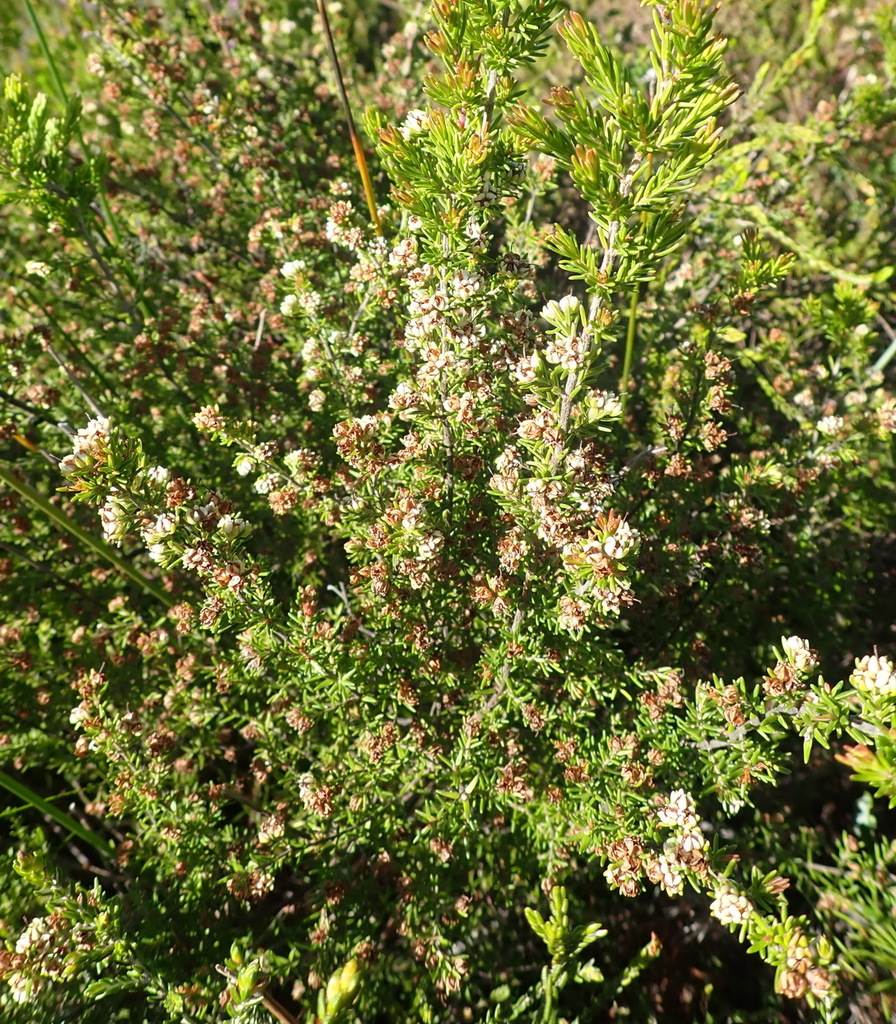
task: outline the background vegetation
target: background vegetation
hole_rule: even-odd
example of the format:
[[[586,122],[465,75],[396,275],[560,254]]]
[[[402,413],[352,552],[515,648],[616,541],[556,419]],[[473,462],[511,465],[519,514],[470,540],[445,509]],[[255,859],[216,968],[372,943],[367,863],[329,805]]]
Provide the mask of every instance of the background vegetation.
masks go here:
[[[28,0],[0,6],[0,239],[4,288],[0,314],[0,808],[0,1015],[11,1023],[132,1021],[890,1021],[896,992],[894,578],[893,481],[896,198],[896,22],[889,2],[634,3],[567,6],[553,0],[458,0],[416,5],[347,0],[328,9],[377,201],[370,212],[315,9],[293,0],[81,4]]]

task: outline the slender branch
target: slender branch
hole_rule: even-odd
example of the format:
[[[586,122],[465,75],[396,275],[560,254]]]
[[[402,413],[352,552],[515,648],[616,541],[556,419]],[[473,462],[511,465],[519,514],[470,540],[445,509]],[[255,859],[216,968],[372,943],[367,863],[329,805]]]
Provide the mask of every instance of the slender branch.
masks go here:
[[[279,1003],[267,994],[262,994],[261,999],[262,1005],[282,1024],[299,1024],[299,1020],[295,1017]]]
[[[881,372],[886,367],[896,354],[896,333],[884,317],[878,313],[875,320],[881,325],[890,339],[890,344],[874,363],[872,367],[872,372]]]
[[[255,341],[253,347],[253,351],[257,352],[261,345],[263,338],[266,315],[266,311],[262,308],[259,318]]]
[[[100,417],[104,416],[103,412],[94,400],[83,387],[80,382],[67,365],[52,345],[47,341],[44,346],[63,371],[70,382],[80,394],[95,416]]]
[[[362,145],[356,129],[335,46],[325,5],[324,0],[316,0],[321,18],[327,47],[335,79],[337,90],[343,111],[362,182],[371,219],[377,233],[382,236],[382,229],[374,191]]]

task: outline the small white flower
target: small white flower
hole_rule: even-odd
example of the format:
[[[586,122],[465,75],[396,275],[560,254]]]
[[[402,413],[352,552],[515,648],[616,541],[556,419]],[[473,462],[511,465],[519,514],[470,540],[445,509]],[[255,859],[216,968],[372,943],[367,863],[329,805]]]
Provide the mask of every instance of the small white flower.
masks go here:
[[[259,823],[258,832],[258,842],[262,845],[266,845],[271,839],[282,837],[285,833],[285,822],[273,814],[265,814]]]
[[[705,848],[707,844],[705,838],[701,832],[697,830],[687,831],[680,837],[675,845],[676,852],[680,856],[689,854]]]
[[[92,458],[86,452],[78,452],[64,457],[58,464],[58,468],[62,474],[67,477],[73,476],[79,472],[88,468],[92,463]]]
[[[87,707],[86,702],[79,705],[70,712],[69,721],[74,725],[79,725],[88,719],[90,716],[89,708]]]
[[[678,863],[663,854],[657,860],[656,864],[657,880],[662,889],[670,895],[679,895],[683,890],[684,880]]]
[[[26,975],[21,972],[15,971],[7,976],[6,980],[9,987],[12,1000],[17,1003],[22,1004],[33,1001],[35,997],[42,989],[44,982],[32,974]]]
[[[518,362],[512,365],[512,372],[514,377],[522,384],[530,384],[535,382],[538,377],[541,365],[541,358],[536,354],[521,357]]]
[[[226,538],[231,539],[243,535],[248,532],[249,528],[248,523],[244,519],[229,514],[222,516],[218,524],[217,531]]]
[[[420,109],[412,109],[406,116],[404,122],[399,128],[399,132],[405,140],[409,140],[412,135],[419,133],[427,129],[429,125],[429,116],[427,111]]]
[[[306,265],[305,261],[301,260],[294,260],[286,263],[281,267],[280,272],[283,277],[288,278],[295,277],[300,271],[305,269]]]
[[[97,442],[107,441],[110,422],[109,417],[97,417],[88,421],[87,426],[77,431],[74,441],[74,451],[84,451]]]
[[[215,518],[217,509],[213,503],[209,502],[202,506],[191,510],[187,514],[187,518],[196,525],[202,526]]]
[[[246,476],[252,471],[254,464],[254,460],[250,454],[242,453],[234,459],[234,470],[241,476]]]
[[[389,264],[394,267],[405,267],[410,266],[414,263],[416,248],[416,243],[413,239],[404,238],[389,251],[388,260]]]
[[[611,418],[621,416],[622,406],[620,397],[612,392],[601,390],[590,390],[587,397],[589,419],[594,420],[604,418]]]
[[[470,241],[472,245],[478,248],[483,248],[486,244],[488,240],[486,233],[487,229],[487,225],[480,225],[475,217],[471,216],[464,233]]]
[[[283,315],[288,316],[294,315],[299,307],[299,301],[297,295],[291,294],[284,298],[280,305],[280,311]]]
[[[323,300],[321,295],[316,291],[310,291],[305,293],[302,300],[305,310],[309,313],[315,312],[322,304]]]
[[[600,590],[593,596],[594,606],[601,615],[608,617],[616,617],[621,613],[622,607],[622,602],[620,596],[617,592],[608,590]]]
[[[456,296],[461,299],[469,299],[480,290],[482,283],[482,278],[477,274],[461,270],[454,275],[453,284],[453,289]]]
[[[152,561],[157,563],[161,563],[167,552],[167,545],[160,543],[149,545],[147,552]]]
[[[105,73],[105,68],[99,55],[95,53],[91,53],[87,58],[85,65],[86,71],[90,74],[99,77],[103,77]]]
[[[156,465],[145,470],[147,478],[152,482],[158,484],[167,483],[170,478],[170,470],[165,467]]]
[[[45,951],[51,949],[54,943],[54,932],[47,918],[39,917],[31,920],[24,931],[17,940],[15,948],[17,953],[26,953],[30,951]]]
[[[122,519],[122,510],[116,505],[109,502],[100,507],[99,513],[102,530],[107,540],[114,541],[120,540],[124,536],[125,528],[125,524]]]
[[[43,278],[48,277],[52,269],[47,263],[36,260],[26,262],[25,269],[26,274]]]
[[[205,571],[209,570],[212,564],[208,552],[199,547],[191,547],[184,550],[182,556],[182,563],[185,568],[197,571]]]
[[[617,536],[610,536],[603,542],[602,549],[608,557],[616,559],[621,559],[625,553],[623,545]]]
[[[484,181],[479,192],[474,198],[474,202],[478,205],[484,207],[492,204],[496,202],[498,198],[498,193],[494,186],[487,181]]]

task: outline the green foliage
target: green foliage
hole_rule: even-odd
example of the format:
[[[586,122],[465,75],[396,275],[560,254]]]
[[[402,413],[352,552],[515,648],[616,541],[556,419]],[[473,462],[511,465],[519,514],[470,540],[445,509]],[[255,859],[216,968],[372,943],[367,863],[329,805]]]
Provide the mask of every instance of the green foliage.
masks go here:
[[[75,161],[68,152],[81,115],[80,99],[69,100],[62,117],[51,117],[47,95],[39,93],[32,98],[21,78],[14,75],[5,79],[0,110],[0,146],[4,189],[0,194],[0,201],[18,200],[32,203],[41,225],[56,219],[73,233],[83,229],[103,170],[94,162]]]
[[[4,890],[0,897],[0,1013],[5,1021],[164,1022],[609,1021],[888,1019],[896,960],[892,892],[896,682],[891,629],[895,327],[890,281],[896,228],[896,40],[890,18],[853,0],[747,6],[675,0],[587,17],[550,0],[447,0],[407,11],[358,0],[329,11],[381,206],[372,225],[312,6],[291,2],[48,5],[26,2],[21,23],[0,12],[6,68],[0,123],[0,249],[8,275],[0,323],[0,731]]]

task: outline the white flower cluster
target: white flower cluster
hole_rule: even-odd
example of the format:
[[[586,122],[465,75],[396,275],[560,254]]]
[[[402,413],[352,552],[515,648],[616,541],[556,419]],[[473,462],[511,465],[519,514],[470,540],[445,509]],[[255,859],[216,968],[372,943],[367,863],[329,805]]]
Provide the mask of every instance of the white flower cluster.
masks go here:
[[[569,294],[558,300],[550,300],[541,311],[541,316],[557,330],[575,333],[577,326],[582,322],[582,304],[576,296]]]
[[[820,434],[827,436],[834,436],[840,433],[844,426],[845,422],[842,416],[829,415],[822,418],[817,424],[817,428]]]
[[[868,692],[891,695],[896,693],[896,669],[888,657],[874,655],[869,655],[856,660],[856,667],[850,677],[850,681],[855,688]]]
[[[716,891],[716,897],[710,905],[710,912],[722,925],[739,925],[745,923],[755,911],[755,907],[749,899],[738,893],[730,883],[723,883]]]
[[[55,933],[48,919],[43,917],[38,917],[31,920],[25,929],[17,939],[15,947],[16,952],[21,954],[46,952],[53,947],[55,940]]]
[[[817,652],[811,648],[808,641],[796,636],[782,638],[782,647],[786,656],[795,669],[801,673],[807,673],[813,670],[819,663]]]
[[[406,341],[411,345],[423,347],[429,364],[436,359],[449,360],[455,358],[452,352],[433,347],[440,342],[449,341],[463,349],[471,347],[486,336],[486,326],[478,320],[479,310],[473,305],[467,305],[482,291],[485,281],[476,270],[458,270],[449,281],[440,282],[435,268],[429,264],[423,264],[407,270],[406,281],[410,287],[409,318],[405,328]],[[425,366],[421,371],[424,377],[429,371]],[[460,375],[462,367],[456,366],[455,371]]]
[[[640,533],[631,527],[627,521],[623,520],[617,526],[614,533],[603,540],[602,549],[607,556],[616,560],[622,560],[636,548],[640,541]]]
[[[675,857],[664,852],[657,859],[652,866],[649,876],[670,896],[680,895],[684,887],[684,877],[681,870],[681,865]]]
[[[658,808],[656,813],[659,823],[674,830],[674,834],[664,843],[663,853],[648,871],[648,876],[672,896],[682,892],[686,870],[703,874],[706,870],[705,853],[707,845],[706,839],[699,827],[693,798],[683,788],[672,792],[666,803]]]
[[[585,415],[589,423],[604,419],[618,419],[622,414],[622,403],[620,397],[615,393],[604,390],[591,389],[587,394],[584,407]]]
[[[294,260],[286,263],[281,267],[280,272],[282,276],[288,279],[294,278],[302,271],[306,268],[306,264],[304,260]]]
[[[260,24],[264,44],[267,48],[282,41],[297,30],[299,26],[297,22],[288,18],[273,19],[267,18],[262,18]]]
[[[659,808],[657,812],[657,817],[660,823],[669,827],[676,827],[688,832],[697,828],[697,822],[694,799],[684,789],[678,789],[671,793],[667,803]]]
[[[117,495],[118,489],[112,486],[108,500],[99,509],[99,513],[101,525],[105,539],[112,543],[119,543],[124,537],[128,531],[129,518],[121,500]]]
[[[578,566],[590,566],[597,575],[602,573],[605,565],[604,558],[620,561],[635,550],[640,540],[640,533],[631,527],[626,521],[622,521],[617,526],[615,531],[601,540],[592,538],[576,540],[564,546],[563,559],[568,568],[573,569]]]
[[[397,243],[390,251],[388,255],[388,261],[391,266],[397,268],[406,268],[412,266],[416,261],[416,243],[414,239],[410,238],[404,238]]]
[[[433,531],[422,538],[419,545],[419,551],[421,559],[430,559],[436,557],[439,553],[443,545],[444,539],[443,535],[438,531]]]
[[[143,528],[142,533],[144,539],[149,546],[161,543],[175,531],[177,523],[177,517],[171,512],[159,513],[153,521]]]
[[[558,365],[563,369],[571,372],[577,370],[583,361],[587,350],[587,344],[584,338],[578,335],[567,336],[561,335],[549,340],[544,352],[544,357],[546,361],[554,365]]]
[[[537,353],[521,357],[516,363],[511,366],[512,374],[519,383],[525,386],[535,383],[538,379],[541,367],[541,356]]]
[[[11,999],[16,1003],[24,1004],[32,1001],[46,983],[46,978],[57,975],[61,970],[62,958],[57,949],[57,938],[49,918],[39,917],[31,920],[16,940],[15,947],[16,954],[33,958],[41,962],[43,976],[39,978],[33,970],[27,973],[23,971],[10,971],[5,978]]]
[[[309,314],[315,313],[320,307],[323,301],[322,297],[317,291],[309,290],[299,295],[292,293],[286,296],[280,304],[280,312],[286,316],[293,316],[303,311]]]
[[[180,552],[179,545],[172,543],[179,526],[188,524],[199,529],[204,534],[214,534],[227,542],[250,533],[251,527],[246,520],[226,512],[222,514],[214,500],[203,505],[191,507],[185,505],[180,508],[179,514],[169,510],[161,512],[141,527],[140,534],[147,547],[149,556],[157,563],[161,564],[171,557],[177,558]],[[198,562],[192,553],[198,549],[188,548],[183,551],[182,561],[185,568],[202,568],[208,570],[208,555],[204,554]]]
[[[258,825],[258,843],[263,846],[268,844],[273,840],[281,837],[285,834],[286,828],[286,823],[278,816],[274,814],[264,814],[260,819]]]
[[[630,584],[624,574],[624,567],[618,564],[629,554],[635,550],[640,541],[640,534],[622,520],[617,520],[613,529],[597,537],[578,537],[562,545],[562,557],[564,568],[574,578],[576,601],[582,599],[592,603],[594,610],[604,617],[617,617],[620,613]],[[549,514],[538,531],[550,539],[551,519]]]
[[[41,990],[45,983],[33,975],[26,975],[21,972],[13,971],[6,978],[12,1000],[17,1003],[22,1004],[31,1002]]]
[[[73,452],[59,462],[59,470],[65,477],[71,477],[105,461],[106,447],[109,438],[110,420],[106,417],[97,417],[89,421],[86,427],[79,430],[73,437]]]

